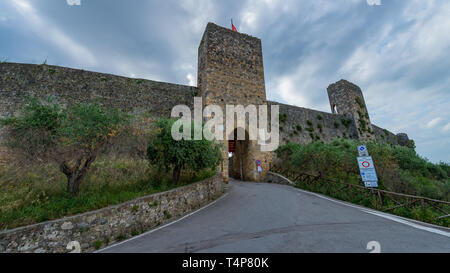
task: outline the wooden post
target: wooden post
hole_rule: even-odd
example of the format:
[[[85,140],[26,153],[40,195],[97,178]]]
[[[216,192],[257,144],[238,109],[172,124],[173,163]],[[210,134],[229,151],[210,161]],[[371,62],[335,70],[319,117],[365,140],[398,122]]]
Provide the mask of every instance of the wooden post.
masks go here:
[[[377,189],[378,193],[378,194],[380,206],[381,210],[383,207],[383,203],[380,191],[378,190]]]

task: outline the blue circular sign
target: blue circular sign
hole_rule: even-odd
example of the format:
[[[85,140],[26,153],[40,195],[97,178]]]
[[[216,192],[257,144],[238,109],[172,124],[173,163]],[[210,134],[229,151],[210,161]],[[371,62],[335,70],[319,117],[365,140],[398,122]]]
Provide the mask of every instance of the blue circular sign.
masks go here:
[[[257,165],[261,165],[261,161],[259,160],[257,160],[256,163]]]

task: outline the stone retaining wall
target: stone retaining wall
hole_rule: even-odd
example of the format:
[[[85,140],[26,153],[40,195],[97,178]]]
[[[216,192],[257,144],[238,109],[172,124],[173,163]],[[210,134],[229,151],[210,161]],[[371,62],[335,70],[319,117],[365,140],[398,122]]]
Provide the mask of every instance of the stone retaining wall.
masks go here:
[[[91,252],[97,249],[139,234],[184,215],[205,205],[220,196],[223,192],[223,187],[221,173],[209,179],[165,192],[154,194],[113,206],[82,214],[5,231],[0,232],[0,253],[13,253],[17,252],[28,253],[60,253],[71,252],[66,248],[69,242],[76,241],[80,243],[82,252]]]

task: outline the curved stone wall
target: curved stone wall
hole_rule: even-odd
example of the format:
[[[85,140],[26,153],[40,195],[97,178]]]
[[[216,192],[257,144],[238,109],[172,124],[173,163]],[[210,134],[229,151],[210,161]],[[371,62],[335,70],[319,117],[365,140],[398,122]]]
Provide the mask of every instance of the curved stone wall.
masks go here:
[[[66,248],[69,243],[75,241],[80,244],[82,252],[91,252],[95,250],[144,232],[168,222],[178,217],[183,216],[205,205],[220,196],[223,192],[223,187],[221,173],[202,181],[168,191],[143,197],[117,205],[90,212],[60,219],[17,228],[0,232],[0,253],[44,253],[48,252],[57,253],[71,252]]]

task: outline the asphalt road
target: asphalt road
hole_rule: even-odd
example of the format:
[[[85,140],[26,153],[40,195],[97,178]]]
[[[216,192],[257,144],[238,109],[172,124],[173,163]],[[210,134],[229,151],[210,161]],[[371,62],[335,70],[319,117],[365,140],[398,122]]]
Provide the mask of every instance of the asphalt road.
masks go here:
[[[267,252],[271,253],[302,252],[369,252],[366,245],[373,240],[379,242],[381,252],[443,252],[450,253],[450,229],[440,228],[381,213],[287,186],[274,184],[239,182],[231,180],[227,195],[207,207],[189,216],[157,229],[104,249],[99,252],[183,252],[218,253]]]

